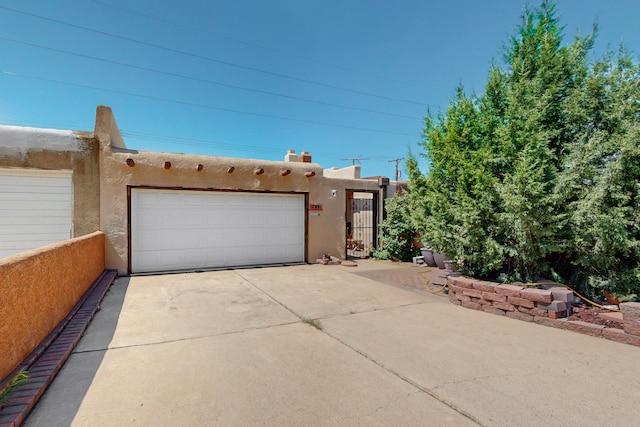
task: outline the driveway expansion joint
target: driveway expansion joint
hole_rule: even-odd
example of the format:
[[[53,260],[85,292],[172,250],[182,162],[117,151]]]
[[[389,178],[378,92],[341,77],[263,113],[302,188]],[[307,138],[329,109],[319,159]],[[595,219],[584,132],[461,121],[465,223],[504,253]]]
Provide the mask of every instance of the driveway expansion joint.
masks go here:
[[[476,418],[453,403],[443,398],[432,390],[423,386],[398,372],[395,370],[388,367],[383,363],[373,358],[364,352],[354,347],[337,337],[323,330],[324,333],[338,342],[347,348],[358,354],[376,365],[386,371],[415,388],[417,393],[420,392],[424,393],[445,405],[466,418],[478,425],[484,427],[484,425]]]

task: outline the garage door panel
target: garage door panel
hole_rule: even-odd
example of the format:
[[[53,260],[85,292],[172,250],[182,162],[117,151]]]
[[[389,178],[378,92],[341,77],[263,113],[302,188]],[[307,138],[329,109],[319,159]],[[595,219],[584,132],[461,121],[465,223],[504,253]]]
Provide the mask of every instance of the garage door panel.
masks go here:
[[[3,179],[3,183],[7,186],[7,192],[15,194],[35,193],[40,194],[44,192],[51,194],[67,194],[66,190],[68,177],[63,175],[54,176],[53,174],[59,171],[42,171],[42,177],[31,174],[23,176],[16,176],[16,171],[10,171],[14,176],[7,177],[7,179]],[[41,172],[34,172],[38,174]],[[9,174],[2,174],[6,176]]]
[[[63,199],[50,200],[48,201],[41,197],[41,195],[35,195],[35,199],[29,200],[7,200],[3,201],[3,209],[7,212],[15,211],[24,212],[42,212],[43,208],[43,204],[46,204],[47,211],[54,211],[69,212],[71,204],[71,197],[66,197]]]
[[[44,189],[40,189],[40,191],[18,192],[13,189],[2,188],[4,189],[0,194],[0,203],[5,202],[24,202],[33,201],[34,197],[33,195],[36,194],[39,201],[43,202],[56,201],[62,200],[67,201],[71,201],[71,195],[66,193],[54,192],[49,192],[43,193]],[[60,196],[65,196],[64,198]]]
[[[252,227],[255,223],[247,212],[240,212],[229,209],[227,211],[229,216],[228,219],[228,225],[236,227],[238,226],[247,227]]]
[[[304,227],[305,207],[303,195],[293,195],[245,193],[232,193],[174,190],[132,189],[131,216],[132,272],[146,272],[281,263],[304,262]]]
[[[51,236],[58,235],[61,233],[69,233],[69,225],[65,223],[59,224],[50,224],[24,224],[0,225],[0,234],[3,240],[15,239],[16,240],[25,235],[30,234],[34,236],[39,240],[49,240],[41,237],[44,236]]]
[[[24,210],[16,209],[12,209],[0,210],[0,224],[66,224],[68,231],[71,226],[71,209],[43,209],[41,205],[39,209],[28,209]]]
[[[51,171],[47,170],[0,168],[0,259],[15,254],[65,240],[71,238],[73,207],[72,174],[71,170],[61,171]]]

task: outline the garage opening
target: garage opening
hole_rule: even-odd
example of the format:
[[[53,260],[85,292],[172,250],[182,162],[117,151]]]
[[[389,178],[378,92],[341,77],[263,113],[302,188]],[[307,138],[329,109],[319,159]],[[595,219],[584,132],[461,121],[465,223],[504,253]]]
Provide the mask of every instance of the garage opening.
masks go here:
[[[130,188],[130,272],[143,273],[265,265],[301,263],[305,261],[305,240],[306,202],[304,194],[283,194],[140,188]]]

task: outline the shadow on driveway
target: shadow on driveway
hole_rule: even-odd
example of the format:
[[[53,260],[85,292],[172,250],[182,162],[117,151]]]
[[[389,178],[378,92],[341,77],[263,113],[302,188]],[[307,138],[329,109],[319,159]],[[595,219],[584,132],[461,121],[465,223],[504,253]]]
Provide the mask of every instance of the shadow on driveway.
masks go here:
[[[101,304],[101,308],[95,316],[84,335],[59,373],[58,377],[64,376],[71,380],[63,383],[54,380],[23,425],[70,426],[102,362],[108,347],[115,333],[130,279],[126,276],[117,279],[111,286]],[[42,410],[46,406],[46,411]]]

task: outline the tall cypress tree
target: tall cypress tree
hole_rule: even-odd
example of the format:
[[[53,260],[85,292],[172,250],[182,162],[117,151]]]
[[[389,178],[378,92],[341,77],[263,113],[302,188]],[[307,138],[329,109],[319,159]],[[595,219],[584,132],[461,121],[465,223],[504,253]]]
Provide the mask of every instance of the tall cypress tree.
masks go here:
[[[557,175],[563,168],[562,154],[571,141],[573,124],[567,122],[564,111],[586,74],[586,56],[591,45],[591,37],[577,39],[569,46],[562,46],[562,31],[555,14],[555,3],[544,1],[538,9],[525,11],[518,31],[505,53],[504,67],[495,65],[491,68],[485,93],[478,97],[469,97],[459,87],[445,114],[425,120],[423,147],[431,163],[422,202],[424,217],[421,231],[435,248],[463,260],[465,272],[492,278],[500,274],[509,279],[531,280],[551,269],[550,260],[566,246],[567,213],[559,205],[560,199],[554,191]]]
[[[477,276],[510,280],[534,280],[541,274],[556,274],[556,278],[571,280],[574,284],[590,286],[594,294],[606,289],[636,298],[640,295],[640,66],[623,50],[591,63],[587,59],[597,30],[565,45],[553,2],[543,1],[538,9],[524,11],[521,24],[505,52],[503,65],[492,64],[484,94],[470,97],[459,87],[444,114],[426,117],[423,144],[430,170],[425,176],[419,171],[416,158],[411,155],[407,164],[410,173],[412,220],[425,240],[437,250],[464,261],[463,272]]]
[[[640,295],[640,68],[625,51],[621,50],[616,57],[610,53],[594,64],[581,91],[568,110],[568,114],[575,117],[574,121],[584,124],[575,131],[575,137],[566,157],[567,166],[560,175],[557,192],[565,202],[570,214],[569,219],[573,245],[573,281],[594,287],[593,293],[604,290],[620,293]]]

